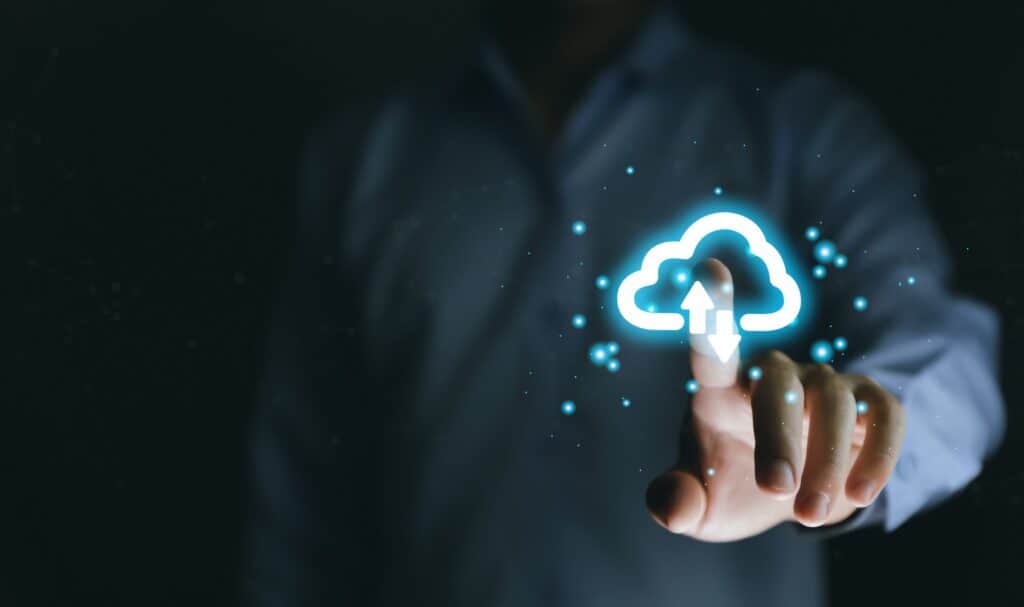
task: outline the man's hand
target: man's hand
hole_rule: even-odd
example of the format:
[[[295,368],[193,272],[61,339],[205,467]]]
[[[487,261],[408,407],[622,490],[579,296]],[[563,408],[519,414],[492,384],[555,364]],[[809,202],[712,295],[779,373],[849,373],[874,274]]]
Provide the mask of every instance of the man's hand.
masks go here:
[[[768,352],[753,363],[761,370],[760,379],[750,379],[747,373],[739,374],[739,350],[724,365],[713,354],[705,336],[691,335],[691,367],[699,388],[691,403],[691,413],[683,428],[679,461],[676,467],[655,479],[647,490],[647,505],[654,519],[670,531],[706,541],[731,541],[753,536],[782,522],[794,520],[811,527],[842,521],[877,497],[894,467],[904,435],[905,412],[896,398],[867,377],[839,374],[826,364],[797,364],[779,351]],[[703,264],[716,308],[732,308],[732,276],[722,262],[712,259]],[[856,402],[867,402],[867,411],[858,415]]]

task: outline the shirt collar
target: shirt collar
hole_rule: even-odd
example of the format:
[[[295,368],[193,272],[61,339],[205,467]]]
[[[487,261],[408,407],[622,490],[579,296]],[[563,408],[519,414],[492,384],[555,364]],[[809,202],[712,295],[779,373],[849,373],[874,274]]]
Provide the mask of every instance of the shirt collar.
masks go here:
[[[632,46],[628,47],[621,61],[621,66],[628,71],[643,77],[654,77],[676,57],[688,38],[685,26],[678,15],[670,6],[663,5],[651,13]]]
[[[621,70],[630,75],[645,78],[653,78],[676,57],[689,37],[685,26],[677,14],[670,6],[663,4],[652,12],[636,38],[617,61],[609,67],[609,71]],[[480,53],[480,64],[484,71],[504,93],[518,101],[523,101],[525,94],[518,80],[497,43],[492,37],[488,36],[482,41]]]

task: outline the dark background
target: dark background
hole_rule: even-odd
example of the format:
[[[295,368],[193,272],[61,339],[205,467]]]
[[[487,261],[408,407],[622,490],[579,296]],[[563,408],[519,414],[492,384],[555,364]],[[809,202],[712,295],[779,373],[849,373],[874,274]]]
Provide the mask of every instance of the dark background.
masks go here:
[[[3,315],[0,408],[0,605],[165,605],[234,603],[239,549],[244,425],[252,405],[268,301],[287,236],[296,153],[305,131],[328,111],[376,95],[428,63],[468,51],[482,8],[471,1],[363,3],[211,2],[203,9],[181,3],[146,0],[87,7],[86,3],[56,0],[3,5],[0,20],[0,259]],[[720,2],[681,7],[694,28],[780,62],[825,67],[865,93],[928,168],[932,178],[931,203],[955,254],[960,288],[999,307],[1004,321],[1004,377],[1012,379],[1023,361],[1016,347],[1024,331],[1021,303],[1024,172],[1024,10],[1010,3],[958,10],[891,3],[883,10],[855,2],[747,6]],[[836,605],[873,604],[1023,604],[1020,576],[1024,568],[1024,446],[1018,384],[1005,381],[1010,426],[1003,448],[978,480],[943,508],[918,517],[890,536],[868,530],[831,542],[831,594]]]

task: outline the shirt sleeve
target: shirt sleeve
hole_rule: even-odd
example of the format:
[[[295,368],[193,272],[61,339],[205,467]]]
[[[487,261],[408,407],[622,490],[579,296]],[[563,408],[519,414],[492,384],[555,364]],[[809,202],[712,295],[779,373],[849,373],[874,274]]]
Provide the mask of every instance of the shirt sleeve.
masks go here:
[[[372,480],[358,463],[367,446],[367,409],[360,400],[365,388],[353,327],[356,320],[357,281],[338,260],[338,182],[344,182],[345,157],[335,152],[336,145],[354,138],[345,120],[319,130],[307,146],[299,171],[300,182],[292,252],[286,265],[271,316],[262,385],[249,434],[248,516],[244,550],[242,581],[245,604],[261,606],[292,605],[360,604],[359,567],[373,559],[358,549],[373,529],[358,523],[366,506],[358,498],[372,490]]]
[[[851,518],[845,528],[881,521],[887,531],[895,529],[913,515],[960,490],[979,473],[984,458],[996,448],[1003,434],[1005,413],[997,378],[999,320],[991,309],[949,289],[950,259],[936,228],[922,203],[925,192],[922,172],[867,106],[831,81],[814,77],[806,79],[794,90],[802,101],[787,104],[791,110],[813,117],[794,153],[796,207],[793,220],[820,227],[822,237],[833,241],[848,260],[846,268],[830,267],[818,290],[818,324],[829,338],[846,337],[849,347],[837,355],[836,365],[841,371],[869,375],[901,400],[907,412],[907,430],[896,468],[876,505]],[[868,307],[859,312],[852,302],[862,296]]]

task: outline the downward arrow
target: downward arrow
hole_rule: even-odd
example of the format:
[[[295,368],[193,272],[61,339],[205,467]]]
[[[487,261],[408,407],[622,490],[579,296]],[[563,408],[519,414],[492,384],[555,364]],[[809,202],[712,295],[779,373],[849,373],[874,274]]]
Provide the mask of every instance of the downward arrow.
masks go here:
[[[712,300],[700,281],[695,281],[683,300],[680,308],[689,312],[690,334],[702,334],[706,333],[706,313],[714,307]]]
[[[741,340],[741,336],[734,333],[733,310],[716,310],[716,333],[708,336],[709,343],[721,362],[726,363],[736,350]]]

